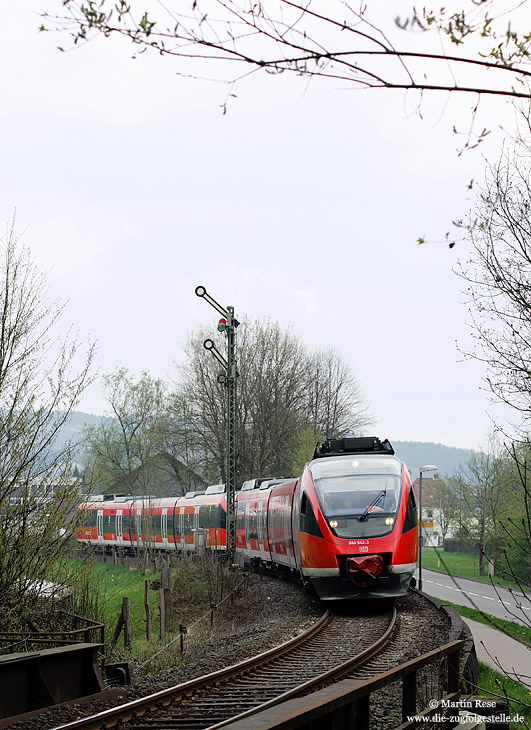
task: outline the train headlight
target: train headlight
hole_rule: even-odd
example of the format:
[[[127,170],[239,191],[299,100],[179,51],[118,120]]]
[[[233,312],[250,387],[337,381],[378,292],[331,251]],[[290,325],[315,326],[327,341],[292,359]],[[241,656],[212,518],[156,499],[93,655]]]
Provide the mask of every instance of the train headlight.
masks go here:
[[[330,527],[335,528],[339,527],[338,526],[338,521],[336,520],[330,520],[329,523]]]
[[[388,525],[390,526],[394,524],[394,518],[392,517],[387,517],[385,521],[386,525]]]

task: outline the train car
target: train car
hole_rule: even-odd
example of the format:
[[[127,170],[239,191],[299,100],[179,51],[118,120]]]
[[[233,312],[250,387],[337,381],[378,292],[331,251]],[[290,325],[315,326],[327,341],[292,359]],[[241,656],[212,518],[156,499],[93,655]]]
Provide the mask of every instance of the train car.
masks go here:
[[[278,492],[274,489],[295,480],[280,478],[261,478],[249,480],[243,483],[242,488],[236,495],[236,560],[242,565],[250,565],[257,561],[269,567],[278,563],[278,550],[279,540],[275,538],[275,531],[278,531],[278,511],[279,503]],[[289,531],[288,542],[291,538],[291,518],[286,526]],[[271,501],[272,494],[275,495]]]
[[[226,542],[226,503],[224,485],[213,485],[204,492],[191,492],[183,497],[157,498],[149,495],[140,497],[112,495],[93,497],[80,505],[78,511],[77,541],[83,544],[89,544],[102,549],[113,548],[129,552],[146,547],[166,552],[196,552],[204,548],[224,550]]]
[[[416,565],[418,550],[418,518],[410,477],[405,465],[396,457],[390,442],[371,437],[331,440],[316,448],[313,458],[306,466],[300,479],[255,479],[245,482],[236,496],[236,559],[241,565],[262,564],[275,569],[295,573],[310,581],[322,600],[395,597],[406,592]],[[80,506],[79,541],[105,548],[140,549],[144,546],[163,551],[197,552],[207,549],[222,551],[226,549],[226,486],[221,484],[177,498],[131,497],[115,496],[96,498]]]
[[[303,577],[311,581],[321,600],[396,597],[406,592],[416,565],[418,552],[418,517],[410,476],[405,466],[395,455],[390,442],[371,437],[327,441],[317,448],[294,491],[292,521],[297,566]]]

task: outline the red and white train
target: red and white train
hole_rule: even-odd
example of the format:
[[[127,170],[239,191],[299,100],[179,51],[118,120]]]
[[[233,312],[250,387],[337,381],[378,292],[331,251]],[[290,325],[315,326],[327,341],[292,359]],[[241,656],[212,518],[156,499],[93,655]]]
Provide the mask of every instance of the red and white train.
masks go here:
[[[319,446],[299,479],[256,479],[245,482],[236,495],[236,558],[241,565],[262,563],[275,569],[291,571],[310,581],[322,600],[396,597],[407,591],[417,561],[418,547],[418,515],[408,469],[395,455],[390,442],[371,437],[327,440]],[[78,541],[98,546],[130,549],[148,544],[163,551],[225,550],[226,540],[226,501],[224,485],[215,485],[202,492],[193,492],[179,498],[123,497],[93,499],[79,506]]]

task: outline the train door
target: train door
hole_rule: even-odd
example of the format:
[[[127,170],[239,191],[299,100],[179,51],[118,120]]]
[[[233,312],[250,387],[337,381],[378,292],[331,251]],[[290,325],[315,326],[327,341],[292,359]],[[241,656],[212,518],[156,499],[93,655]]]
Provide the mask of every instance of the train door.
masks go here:
[[[244,542],[243,551],[245,556],[249,557],[251,556],[250,537],[250,504],[249,500],[246,500],[243,505],[244,511]]]
[[[249,529],[248,535],[249,545],[249,552],[251,557],[256,557],[259,553],[260,546],[259,546],[258,523],[259,502],[253,495],[253,499],[249,503],[248,521]]]
[[[135,518],[135,527],[137,546],[141,546],[143,544],[142,533],[142,508],[136,508],[135,513],[136,511]]]
[[[192,506],[183,506],[182,523],[183,528],[182,533],[182,548],[185,550],[192,550],[194,545],[194,535],[195,513],[195,508]]]
[[[193,526],[192,530],[193,540],[193,549],[195,553],[197,551],[199,542],[198,538],[199,524],[199,506],[194,508],[193,521]]]
[[[121,510],[122,516],[121,523],[122,539],[122,543],[127,546],[130,546],[132,542],[132,534],[134,530],[132,513],[131,506],[127,505]]]
[[[292,567],[296,565],[294,553],[292,534],[292,508],[293,492],[295,485],[294,481],[273,488],[270,499],[269,528],[269,533],[271,552],[272,558],[274,562]]]
[[[185,545],[184,526],[184,508],[178,507],[178,513],[176,519],[177,520],[176,525],[177,523],[178,536],[177,541],[178,549],[183,550]]]
[[[163,507],[161,518],[161,526],[162,546],[167,549],[169,545],[168,538],[168,509]]]
[[[124,541],[123,540],[123,523],[122,510],[116,510],[116,538],[117,544],[122,545]]]
[[[236,538],[236,550],[243,555],[246,544],[245,537],[245,502],[242,494],[241,493],[236,497],[235,508]],[[225,529],[220,530],[220,538],[219,542],[226,545],[226,536]],[[222,527],[226,527],[226,510],[225,506],[221,506],[220,515],[223,514],[225,521]]]
[[[301,516],[301,503],[304,493],[301,487],[301,481],[298,480],[293,496],[292,517],[292,530],[294,554],[296,566],[300,569],[301,568],[300,561],[300,538]]]
[[[175,546],[177,550],[182,550],[183,544],[183,531],[182,512],[180,507],[175,507],[174,522],[174,534]]]
[[[270,556],[268,548],[267,531],[267,509],[268,501],[265,497],[259,501],[258,516],[258,530],[259,548],[260,558],[265,561],[270,561]]]
[[[97,525],[96,523],[97,531],[97,539],[98,543],[104,542],[103,541],[103,510],[98,510],[97,513]]]

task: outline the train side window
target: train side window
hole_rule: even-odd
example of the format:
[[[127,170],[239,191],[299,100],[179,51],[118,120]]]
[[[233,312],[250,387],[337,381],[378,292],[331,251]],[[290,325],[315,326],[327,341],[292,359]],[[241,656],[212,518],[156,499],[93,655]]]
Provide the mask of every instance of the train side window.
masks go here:
[[[413,488],[410,487],[409,492],[404,523],[402,531],[404,533],[418,526],[418,518],[414,492]]]
[[[210,526],[210,505],[201,505],[199,508],[199,528],[205,528]]]
[[[301,508],[300,529],[305,533],[319,537],[323,537],[322,533],[317,522],[311,503],[304,492],[303,498],[301,501]],[[302,509],[304,504],[304,510]]]
[[[218,505],[213,504],[209,506],[209,522],[208,526],[212,528],[218,527],[217,526]]]
[[[218,505],[218,517],[217,526],[221,528],[222,529],[226,529],[226,510],[220,505]]]
[[[80,525],[88,527],[97,527],[97,510],[87,510],[82,513],[82,517],[80,519]]]
[[[192,535],[194,517],[194,513],[185,513],[183,516],[183,529],[184,535]]]
[[[179,508],[175,507],[173,515],[169,515],[169,523],[168,527],[169,531],[173,534],[175,539],[179,542],[181,537],[180,532],[181,527],[180,522],[180,515]]]

